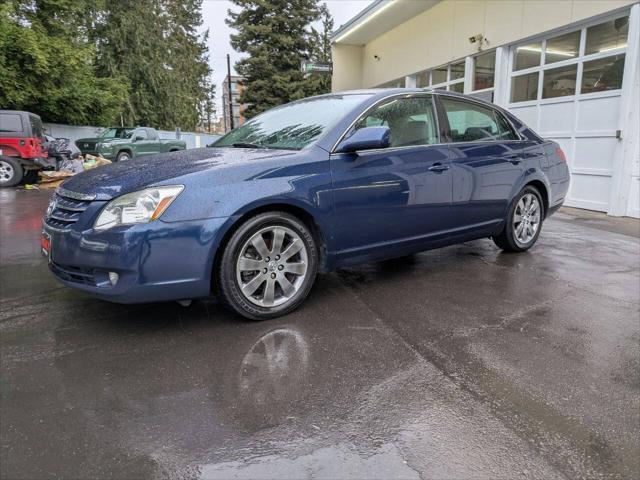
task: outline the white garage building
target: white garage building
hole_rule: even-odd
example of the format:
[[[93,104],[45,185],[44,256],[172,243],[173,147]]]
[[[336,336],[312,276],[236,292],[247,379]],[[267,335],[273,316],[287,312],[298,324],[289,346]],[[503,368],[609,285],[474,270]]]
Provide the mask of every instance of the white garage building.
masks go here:
[[[572,174],[572,181],[566,205],[605,212],[611,215],[640,217],[640,2],[626,0],[377,0],[333,34],[333,90],[392,86],[441,88],[474,95],[494,102],[509,109],[543,136],[558,142],[566,153]]]

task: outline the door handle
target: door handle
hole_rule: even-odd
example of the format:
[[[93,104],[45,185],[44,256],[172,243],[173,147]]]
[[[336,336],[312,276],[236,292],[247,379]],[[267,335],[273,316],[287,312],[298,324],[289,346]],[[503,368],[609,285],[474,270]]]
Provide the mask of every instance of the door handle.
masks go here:
[[[442,163],[435,163],[435,164],[427,169],[430,171],[440,173],[449,169],[449,166],[441,164]]]
[[[517,154],[509,154],[504,157],[508,160],[507,161],[515,165],[521,163],[523,160],[521,156]]]

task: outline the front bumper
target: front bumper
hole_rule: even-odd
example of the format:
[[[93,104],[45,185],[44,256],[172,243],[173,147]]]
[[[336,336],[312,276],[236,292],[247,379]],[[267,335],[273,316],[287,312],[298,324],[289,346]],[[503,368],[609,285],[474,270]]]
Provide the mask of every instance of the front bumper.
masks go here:
[[[115,228],[97,233],[91,228],[83,229],[77,224],[66,230],[56,229],[43,222],[43,229],[50,237],[50,249],[49,266],[55,277],[65,285],[81,290],[95,297],[118,303],[141,303],[207,297],[211,290],[211,276],[213,260],[226,218],[216,218],[204,220],[166,223],[160,220],[146,224]],[[119,277],[115,285],[110,281],[109,272],[115,272]]]

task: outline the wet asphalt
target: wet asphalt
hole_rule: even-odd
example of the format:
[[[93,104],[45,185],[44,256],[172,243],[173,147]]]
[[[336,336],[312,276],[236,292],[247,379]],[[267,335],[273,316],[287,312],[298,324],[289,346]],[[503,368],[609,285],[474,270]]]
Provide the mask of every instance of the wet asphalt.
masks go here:
[[[248,322],[223,310],[215,300],[198,301],[186,309],[174,303],[125,306],[98,301],[56,283],[39,254],[40,219],[51,193],[44,191],[4,190],[0,192],[0,441],[0,477],[7,478],[523,478],[640,477],[640,222],[564,209],[545,223],[538,245],[525,254],[503,254],[487,239],[409,257],[321,275],[305,305],[286,318],[260,323]]]

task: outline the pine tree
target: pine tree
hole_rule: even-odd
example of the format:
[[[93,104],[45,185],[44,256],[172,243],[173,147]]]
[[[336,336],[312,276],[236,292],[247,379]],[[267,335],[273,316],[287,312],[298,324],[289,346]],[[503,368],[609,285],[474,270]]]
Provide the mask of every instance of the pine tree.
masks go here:
[[[328,64],[332,63],[331,46],[331,35],[334,26],[334,22],[326,4],[321,4],[320,9],[321,30],[311,27],[311,49],[309,55],[310,59],[314,62]],[[318,72],[309,76],[310,90],[312,94],[319,94],[331,92],[331,73]]]
[[[143,125],[169,129],[177,128],[194,129],[199,121],[199,107],[207,96],[210,86],[207,79],[210,72],[207,60],[206,34],[202,37],[197,34],[197,28],[202,24],[201,9],[201,0],[137,0],[133,2],[126,0],[109,0],[105,5],[104,19],[96,28],[100,73],[106,77],[126,78],[129,84],[128,101],[122,115],[127,125]]]
[[[185,128],[194,129],[201,119],[201,106],[208,98],[211,92],[211,84],[209,80],[210,68],[208,64],[208,51],[206,43],[208,38],[208,30],[201,38],[196,29],[203,24],[201,12],[202,0],[165,0],[167,7],[167,14],[171,20],[166,38],[168,46],[168,54],[167,64],[170,70],[169,80],[172,93],[167,106],[165,123],[172,122]]]
[[[231,45],[235,50],[247,53],[247,57],[236,63],[236,71],[245,78],[247,88],[241,96],[240,101],[249,105],[244,116],[251,117],[269,108],[308,96],[311,91],[311,83],[304,78],[300,69],[301,61],[308,58],[311,50],[310,24],[319,18],[319,9],[316,0],[230,0],[241,9],[237,12],[229,10],[227,24],[239,32],[231,36]]]
[[[210,133],[212,126],[212,122],[216,114],[216,105],[215,101],[216,91],[216,87],[214,83],[209,80],[208,82],[209,88],[205,100],[201,102],[200,109],[200,114],[201,122],[203,129]]]

